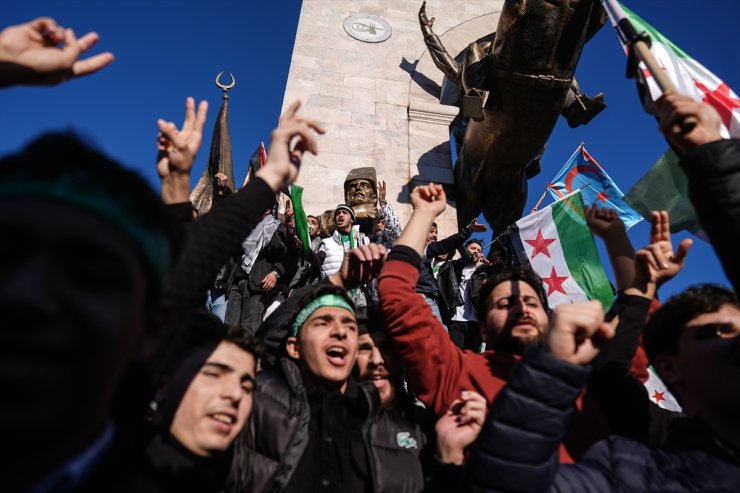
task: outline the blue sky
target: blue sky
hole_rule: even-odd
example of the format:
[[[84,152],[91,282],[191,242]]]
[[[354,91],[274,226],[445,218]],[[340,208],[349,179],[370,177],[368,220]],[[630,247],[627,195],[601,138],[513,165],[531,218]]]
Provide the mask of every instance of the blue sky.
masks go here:
[[[5,0],[1,8],[3,25],[16,24],[43,15],[54,16],[62,25],[73,27],[79,36],[95,29],[102,39],[92,52],[113,51],[117,61],[98,74],[53,88],[14,88],[0,92],[0,155],[17,149],[43,131],[73,128],[112,156],[141,172],[156,188],[158,184],[154,166],[157,117],[181,123],[187,95],[208,100],[211,106],[205,132],[206,140],[196,163],[194,181],[205,165],[214,120],[222,99],[213,81],[219,71],[232,71],[238,84],[230,94],[230,124],[237,181],[242,181],[249,157],[261,140],[267,141],[280,111],[300,8],[299,0],[128,0],[69,0],[65,1]],[[626,61],[613,29],[607,24],[585,48],[576,75],[586,93],[605,92],[608,108],[587,126],[571,130],[562,120],[553,133],[542,161],[542,174],[530,181],[529,211],[546,186],[581,141],[625,193],[667,148],[652,117],[641,111],[633,82],[624,78]],[[736,27],[740,14],[740,3],[736,0],[624,0],[627,5],[735,89],[740,92],[740,32]],[[727,282],[710,246],[698,239],[683,273],[661,290],[664,297],[696,282]],[[629,232],[637,248],[645,243],[649,229],[643,222]],[[429,0],[429,9],[435,2],[464,0]],[[677,234],[676,242],[687,235]]]

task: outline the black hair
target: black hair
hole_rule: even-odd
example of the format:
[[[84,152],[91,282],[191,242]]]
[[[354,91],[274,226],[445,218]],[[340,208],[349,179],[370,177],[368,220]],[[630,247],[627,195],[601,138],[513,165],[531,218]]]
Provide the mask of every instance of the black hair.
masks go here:
[[[345,290],[329,283],[322,282],[314,285],[304,286],[294,291],[292,295],[267,317],[257,330],[256,335],[266,342],[267,352],[264,362],[267,367],[275,365],[280,357],[288,357],[286,350],[286,342],[291,333],[293,323],[301,309],[315,299],[326,294],[335,294],[341,296],[354,308],[354,304],[347,294]]]
[[[244,351],[253,355],[256,361],[264,357],[266,353],[266,349],[265,344],[261,340],[240,327],[232,326],[227,328],[227,331],[222,341],[232,343]]]
[[[431,227],[435,227],[433,228],[438,229],[438,226],[436,222],[433,222],[431,226]]]
[[[265,356],[265,346],[261,340],[238,326],[226,326],[215,316],[207,312],[204,307],[199,307],[191,316],[187,324],[168,334],[169,338],[164,341],[159,352],[160,357],[159,366],[153,368],[158,375],[156,382],[157,391],[153,402],[149,404],[156,409],[152,416],[152,424],[163,429],[169,429],[177,409],[190,384],[210,356],[222,342],[230,342],[254,357],[255,363]]]
[[[477,307],[476,306],[478,320],[485,320],[488,310],[488,298],[495,287],[505,281],[522,281],[529,285],[536,293],[542,305],[545,312],[549,312],[549,307],[546,294],[541,279],[532,269],[525,267],[517,267],[513,269],[501,271],[494,274],[485,282],[479,293]]]
[[[471,239],[464,244],[464,245],[466,248],[470,245],[476,243],[474,244],[478,244],[481,248],[482,250],[483,245],[481,240],[474,238],[475,239]]]
[[[703,284],[690,287],[670,299],[652,314],[644,328],[643,335],[643,342],[648,358],[651,363],[660,355],[675,355],[678,349],[678,342],[687,323],[694,318],[702,314],[716,312],[724,305],[729,304],[738,307],[738,298],[735,292],[722,286],[711,284]]]
[[[357,308],[356,313],[359,334],[371,334],[377,332],[386,332],[384,317],[383,319],[382,313],[377,304],[369,306]]]
[[[300,311],[311,302],[320,297],[329,294],[334,294],[340,296],[355,310],[355,306],[345,290],[332,284],[325,284],[321,285],[317,285],[316,289],[314,289],[305,294],[299,299],[290,316],[290,321],[288,329],[288,333],[289,335],[293,324]]]

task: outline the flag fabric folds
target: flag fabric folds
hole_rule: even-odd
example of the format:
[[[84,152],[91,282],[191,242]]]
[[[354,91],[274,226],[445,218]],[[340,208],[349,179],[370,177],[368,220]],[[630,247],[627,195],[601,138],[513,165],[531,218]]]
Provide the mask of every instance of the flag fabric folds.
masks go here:
[[[255,150],[251,156],[250,159],[246,176],[244,182],[242,186],[246,185],[259,169],[265,165],[267,157],[263,141],[259,146]]]
[[[657,374],[651,364],[648,368],[648,379],[644,384],[650,399],[661,408],[676,412],[680,412],[683,410],[673,395],[668,389],[664,383]]]
[[[582,143],[547,187],[548,191],[556,201],[575,191],[580,190],[585,205],[592,206],[606,207],[616,210],[620,218],[628,229],[641,221],[642,217],[625,202],[623,193],[606,172],[586,150]]]
[[[609,8],[606,9],[612,23],[616,27],[620,20],[628,19],[638,33],[645,32],[650,35],[651,43],[650,51],[681,94],[691,96],[696,100],[712,105],[718,112],[722,120],[721,135],[726,138],[732,137],[740,138],[740,99],[724,82],[625,6],[617,3],[617,9],[611,5],[615,2],[608,0]],[[664,209],[669,212],[671,219],[671,231],[676,232],[685,229],[704,239],[703,233],[687,193],[687,180],[678,165],[678,157],[670,151],[658,159],[652,168],[625,196],[625,201],[646,218],[652,210]],[[651,114],[656,114],[654,102],[663,94],[644,64],[640,63],[635,75],[645,111]],[[622,41],[622,45],[627,53],[628,48]],[[623,14],[623,19],[614,17]]]
[[[723,123],[721,133],[725,138],[740,137],[740,99],[723,81],[624,5],[620,4],[622,11],[638,33],[645,32],[650,36],[651,42],[650,50],[666,74],[674,84],[678,92],[714,106],[720,115]],[[643,105],[648,113],[655,114],[654,102],[663,94],[644,64],[640,63],[636,74],[637,82],[641,86],[643,95]],[[607,9],[612,24],[616,26],[618,20],[613,17],[611,9]]]
[[[678,165],[678,157],[670,148],[629,191],[625,196],[625,201],[631,205],[644,217],[650,217],[652,210],[667,210],[670,215],[671,232],[686,230],[702,238],[706,239],[693,206],[688,195],[688,179]]]
[[[212,208],[214,189],[213,184],[215,175],[222,172],[227,178],[227,186],[233,193],[235,189],[235,184],[228,114],[228,101],[224,99],[214,127],[207,166],[198,182],[189,196],[191,202],[200,215],[207,213]]]
[[[290,188],[290,195],[293,206],[296,232],[298,237],[301,241],[303,250],[307,252],[310,248],[311,244],[308,229],[307,216],[304,210],[302,202],[303,188],[304,187],[294,184]]]
[[[576,192],[535,213],[526,216],[507,229],[498,240],[500,245],[510,245],[517,265],[530,266],[541,278],[551,307],[566,303],[590,300],[600,300],[606,311],[613,303],[613,292],[603,268],[593,237],[586,223],[581,194]]]

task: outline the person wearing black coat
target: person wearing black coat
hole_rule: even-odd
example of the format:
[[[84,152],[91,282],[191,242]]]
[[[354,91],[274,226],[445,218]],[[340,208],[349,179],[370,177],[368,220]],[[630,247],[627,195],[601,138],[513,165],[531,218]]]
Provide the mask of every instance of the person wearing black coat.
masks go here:
[[[164,374],[160,379],[162,385],[151,405],[153,412],[141,453],[130,457],[134,462],[130,490],[144,493],[167,492],[219,493],[222,489],[230,469],[232,458],[232,443],[244,425],[251,409],[257,360],[262,355],[262,343],[237,327],[228,329],[214,316],[200,310],[172,346],[177,348],[171,352]]]
[[[225,319],[226,325],[236,325],[254,334],[261,323],[272,293],[278,286],[278,280],[287,272],[288,254],[288,241],[286,227],[268,213],[243,243],[245,250],[233,271],[227,291],[227,301]],[[261,241],[254,236],[269,235]],[[256,252],[246,250],[256,249]]]
[[[357,336],[349,329],[334,328],[327,346],[319,345],[323,350],[316,355],[306,341],[299,356],[293,350],[297,342],[292,334],[295,329],[301,340],[306,326],[311,326],[314,315],[309,316],[302,328],[294,329],[296,320],[304,309],[327,295],[335,295],[346,301],[345,290],[366,282],[379,270],[384,247],[373,244],[351,251],[337,274],[316,285],[299,289],[268,317],[257,333],[265,337],[272,352],[258,378],[259,392],[256,396],[254,411],[246,428],[238,440],[229,491],[312,491],[317,488],[332,491],[420,491],[423,487],[422,474],[411,474],[407,467],[411,459],[418,466],[418,452],[425,442],[417,427],[400,416],[383,412],[377,389],[371,382],[357,383],[353,375],[355,352],[350,366],[343,366],[346,375],[338,380],[317,377],[326,369],[321,360],[332,345],[350,348]]]
[[[659,331],[645,333],[672,342],[652,343],[651,361],[664,371],[663,377],[673,388],[683,407],[691,409],[691,417],[673,422],[670,439],[662,448],[654,447],[617,435],[595,444],[575,465],[558,464],[557,447],[572,413],[572,403],[581,392],[589,373],[588,363],[594,358],[602,341],[613,336],[613,328],[604,322],[604,314],[597,302],[564,305],[557,308],[545,345],[529,349],[492,405],[488,419],[471,454],[467,469],[470,492],[509,491],[564,491],[593,492],[620,491],[736,491],[740,480],[740,433],[736,418],[740,410],[739,394],[740,314],[736,297],[730,293],[719,306],[699,314],[683,308],[688,300],[672,305],[670,322],[689,316],[685,324],[663,324]],[[716,331],[718,322],[724,329]]]
[[[689,185],[689,196],[702,226],[721,262],[725,273],[736,291],[740,288],[740,258],[737,254],[737,246],[740,242],[740,160],[740,139],[723,139],[720,133],[721,118],[713,107],[676,93],[666,93],[658,102],[661,130],[671,146],[681,158],[679,164],[688,177]],[[694,117],[697,123],[687,133],[680,124],[686,117]]]

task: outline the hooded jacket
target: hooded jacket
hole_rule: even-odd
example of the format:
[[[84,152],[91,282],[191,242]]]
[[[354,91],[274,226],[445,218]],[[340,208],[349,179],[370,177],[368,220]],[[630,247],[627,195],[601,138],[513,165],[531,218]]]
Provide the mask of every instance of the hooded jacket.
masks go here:
[[[255,395],[253,410],[247,425],[237,440],[232,472],[227,491],[238,492],[286,492],[294,486],[291,482],[309,445],[311,413],[308,390],[304,384],[299,367],[286,356],[278,360],[276,368],[262,371],[257,378],[258,391]],[[415,460],[417,464],[419,451],[424,442],[423,433],[415,426],[380,410],[378,392],[372,384],[356,384],[350,381],[356,392],[346,391],[354,409],[362,411],[361,444],[353,441],[347,452],[348,461],[369,477],[365,491],[386,492],[417,492],[423,490],[423,476],[409,472],[409,465]]]

